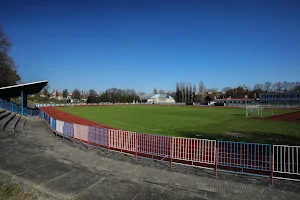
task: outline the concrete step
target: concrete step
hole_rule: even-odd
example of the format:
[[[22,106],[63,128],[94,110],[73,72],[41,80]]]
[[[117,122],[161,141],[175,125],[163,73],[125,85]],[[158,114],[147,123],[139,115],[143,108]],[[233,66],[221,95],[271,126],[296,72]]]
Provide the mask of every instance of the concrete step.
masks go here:
[[[26,133],[30,133],[32,129],[32,122],[30,118],[27,117],[25,118],[24,129]]]
[[[1,114],[0,115],[0,123],[2,120],[3,119],[12,112],[8,111],[4,110],[6,111]]]
[[[22,116],[21,117],[16,126],[15,129],[16,132],[22,132],[24,130],[25,118],[27,117]]]
[[[11,113],[7,115],[2,119],[1,118],[0,125],[0,131],[3,131],[8,123],[16,116],[16,113]]]
[[[0,109],[0,114],[4,113],[5,112],[7,111],[3,109]]]
[[[8,123],[4,129],[5,132],[14,132],[15,130],[15,128],[17,124],[21,117],[19,114],[16,114],[14,118]]]

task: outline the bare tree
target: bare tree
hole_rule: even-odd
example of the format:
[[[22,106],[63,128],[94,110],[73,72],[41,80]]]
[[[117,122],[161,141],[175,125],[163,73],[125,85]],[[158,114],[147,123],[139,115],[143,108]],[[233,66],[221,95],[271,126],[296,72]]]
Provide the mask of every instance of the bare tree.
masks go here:
[[[280,92],[283,90],[283,83],[279,82],[277,82],[273,84],[273,91]]]
[[[263,87],[265,92],[270,92],[270,91],[272,84],[272,83],[268,81],[266,82],[265,82]]]
[[[199,89],[200,97],[200,101],[203,102],[204,101],[206,92],[204,83],[201,81],[199,84]]]
[[[74,89],[72,93],[72,98],[78,100],[82,99],[81,98],[81,94],[79,89]]]
[[[233,88],[227,87],[226,87],[222,89],[222,92],[226,92],[225,93]]]
[[[295,85],[294,89],[293,90],[293,91],[298,92],[300,92],[300,82],[296,82]]]
[[[285,81],[283,81],[282,85],[283,91],[287,92],[288,91],[290,86],[289,82]]]
[[[176,84],[176,91],[175,100],[178,102],[180,102],[180,86],[178,82]]]
[[[13,60],[9,54],[8,54],[10,50],[11,46],[11,44],[7,39],[4,34],[4,32],[1,28],[0,31],[0,87],[6,86],[13,85],[19,82],[20,80],[21,79],[16,70],[16,66]]]
[[[254,86],[254,90],[259,91],[257,92],[262,92],[264,88],[264,85],[262,84],[257,84]]]
[[[154,88],[153,91],[154,94],[157,94],[158,92],[156,88]]]
[[[196,96],[197,90],[195,83],[193,86],[193,90],[192,99],[194,103],[196,101],[197,103],[197,94]]]
[[[185,86],[186,96],[186,102],[189,102],[190,100],[189,98],[190,94],[189,96],[189,91],[188,82]]]
[[[181,98],[181,102],[185,102],[185,90],[184,92],[185,89],[184,84],[182,81],[180,84]]]
[[[90,89],[88,92],[89,97],[90,96],[94,96],[94,97],[98,96],[97,92],[93,89]]]
[[[192,98],[193,90],[192,85],[193,84],[189,83],[189,88],[188,86],[189,94],[189,102],[192,102]]]
[[[159,94],[165,94],[166,92],[165,91],[161,89],[160,91],[159,89]]]

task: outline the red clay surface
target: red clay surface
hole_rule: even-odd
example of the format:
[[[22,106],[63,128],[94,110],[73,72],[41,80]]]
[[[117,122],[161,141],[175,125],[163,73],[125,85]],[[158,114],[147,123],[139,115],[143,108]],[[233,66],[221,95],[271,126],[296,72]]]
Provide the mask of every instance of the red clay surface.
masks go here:
[[[295,112],[283,114],[272,116],[264,118],[264,119],[268,120],[281,121],[296,122],[300,123],[300,111],[296,112]]]
[[[115,129],[110,127],[109,127],[83,118],[79,117],[73,115],[59,110],[54,108],[55,107],[40,107],[42,108],[38,108],[48,114],[54,118],[58,120],[64,121],[66,122],[78,124],[90,126],[95,126],[105,128]]]

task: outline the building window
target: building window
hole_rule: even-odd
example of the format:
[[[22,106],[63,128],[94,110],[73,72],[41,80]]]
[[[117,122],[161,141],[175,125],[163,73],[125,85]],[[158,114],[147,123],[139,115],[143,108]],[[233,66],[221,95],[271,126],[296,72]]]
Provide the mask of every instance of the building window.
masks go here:
[[[236,101],[233,102],[236,103]]]
[[[242,103],[245,103],[245,101],[242,101]]]
[[[232,101],[229,102],[232,103]]]
[[[297,96],[299,99],[299,94]]]

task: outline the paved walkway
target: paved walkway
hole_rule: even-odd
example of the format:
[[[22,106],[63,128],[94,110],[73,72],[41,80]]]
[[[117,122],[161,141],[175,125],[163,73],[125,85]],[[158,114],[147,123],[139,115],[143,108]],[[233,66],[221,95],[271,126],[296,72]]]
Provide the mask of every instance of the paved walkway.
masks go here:
[[[289,199],[293,200],[300,199],[300,183],[288,181],[276,181],[276,186],[270,186],[268,178],[253,178],[246,176],[226,173],[222,174],[217,178],[214,177],[213,171],[209,171],[175,165],[172,171],[163,163],[145,159],[140,159],[138,164],[129,156],[125,156],[119,153],[113,153],[109,156],[103,151],[99,149],[89,151],[81,144],[77,144],[73,145],[71,142],[57,138],[47,130],[41,121],[32,122],[32,133],[28,132],[16,133],[8,133],[0,132],[0,172],[9,175],[14,175],[30,186],[42,192],[49,194],[55,199],[120,199],[124,200],[128,199],[132,200],[161,199],[183,199],[187,200],[192,199],[199,200],[210,199],[208,200],[217,199],[229,200],[238,199],[248,200],[259,199]]]

